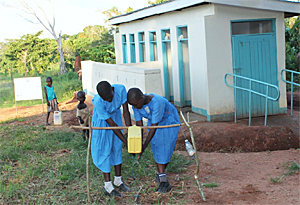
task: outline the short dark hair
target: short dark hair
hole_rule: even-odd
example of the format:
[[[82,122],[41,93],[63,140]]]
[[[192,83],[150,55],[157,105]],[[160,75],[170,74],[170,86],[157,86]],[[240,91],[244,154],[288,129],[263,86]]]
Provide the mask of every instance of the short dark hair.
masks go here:
[[[52,78],[51,77],[47,77],[46,80],[47,82],[48,80],[52,81]]]
[[[143,95],[142,91],[138,88],[130,88],[128,91],[127,96],[127,100],[129,101],[136,100],[143,96]]]
[[[83,91],[79,91],[77,94],[77,96],[85,96],[85,92]]]
[[[112,90],[111,84],[109,82],[105,81],[102,81],[98,83],[96,87],[98,94],[104,99],[106,99],[111,96]]]

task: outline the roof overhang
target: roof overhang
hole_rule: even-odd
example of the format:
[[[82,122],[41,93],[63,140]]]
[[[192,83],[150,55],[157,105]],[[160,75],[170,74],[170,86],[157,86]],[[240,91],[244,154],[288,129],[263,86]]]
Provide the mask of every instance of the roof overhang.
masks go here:
[[[110,25],[116,25],[142,19],[148,17],[161,14],[183,9],[199,5],[210,3],[241,7],[275,11],[284,12],[286,17],[296,16],[300,14],[300,2],[294,2],[286,0],[173,0],[166,2],[152,6],[146,7],[129,13],[114,17],[110,18]]]

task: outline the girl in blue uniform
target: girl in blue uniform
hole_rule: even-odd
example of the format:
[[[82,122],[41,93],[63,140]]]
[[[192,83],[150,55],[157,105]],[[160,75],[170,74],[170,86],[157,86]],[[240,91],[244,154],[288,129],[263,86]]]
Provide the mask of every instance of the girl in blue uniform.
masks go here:
[[[110,196],[122,196],[114,187],[110,178],[110,173],[112,164],[115,168],[115,172],[114,185],[124,192],[128,192],[131,190],[122,182],[121,175],[122,153],[122,141],[127,148],[127,141],[120,130],[92,130],[91,151],[94,164],[103,172],[105,180],[105,184],[103,189],[104,193]],[[120,107],[122,106],[123,110],[123,114],[126,126],[131,126],[131,120],[129,110],[128,112],[127,93],[125,87],[122,85],[117,84],[111,85],[106,81],[100,81],[97,86],[97,93],[92,100],[94,107],[92,121],[92,127],[113,127],[122,126],[122,117]]]
[[[148,126],[179,124],[179,116],[175,107],[165,98],[161,96],[154,94],[150,94],[144,95],[139,88],[131,88],[128,92],[127,97],[128,103],[133,106],[135,121],[136,119],[136,125],[141,126],[143,125],[142,121],[142,117],[147,118],[148,120]],[[173,128],[155,129],[150,129],[147,137],[142,147],[142,151],[139,155],[138,160],[150,142],[154,158],[156,162],[158,171],[158,176],[156,176],[156,180],[159,184],[157,192],[165,193],[171,191],[171,186],[167,180],[165,170],[169,162],[173,152],[174,151],[179,129],[179,127],[171,127]]]

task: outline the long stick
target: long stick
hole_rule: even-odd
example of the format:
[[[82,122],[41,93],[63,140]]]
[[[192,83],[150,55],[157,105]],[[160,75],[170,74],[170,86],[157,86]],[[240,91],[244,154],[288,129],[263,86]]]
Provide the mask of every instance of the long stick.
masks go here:
[[[91,119],[91,117],[89,117],[89,135],[88,146],[87,151],[86,166],[86,170],[87,190],[88,203],[90,203],[90,190],[89,175],[89,157],[90,147],[92,135]]]
[[[146,129],[163,128],[178,127],[186,124],[183,123],[181,124],[166,125],[158,126],[141,126],[141,129]],[[92,127],[93,130],[116,130],[123,129],[127,129],[130,127],[124,126],[120,127]],[[90,128],[78,126],[70,126],[70,130],[71,128],[76,129],[88,129]],[[197,123],[199,121],[194,121],[189,124]]]
[[[196,144],[194,138],[192,129],[188,122],[186,120],[181,110],[180,109],[180,114],[185,124],[189,129],[191,138],[192,140],[193,147],[195,151],[196,168],[194,175],[195,180],[197,184],[197,186],[199,190],[201,197],[204,200],[202,201],[206,201],[204,193],[202,189],[202,186],[200,182],[199,181],[198,172],[199,174],[199,161],[197,153]]]

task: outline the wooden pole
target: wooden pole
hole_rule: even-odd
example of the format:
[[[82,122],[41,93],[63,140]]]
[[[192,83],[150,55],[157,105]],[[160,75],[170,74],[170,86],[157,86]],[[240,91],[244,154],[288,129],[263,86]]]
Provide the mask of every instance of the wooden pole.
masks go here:
[[[18,114],[17,109],[17,101],[15,99],[16,109],[16,116]]]
[[[14,86],[13,79],[12,66],[11,62],[9,65],[10,65],[10,70],[11,82],[12,86]]]
[[[90,203],[90,190],[89,175],[89,159],[90,147],[92,135],[91,119],[91,115],[89,118],[89,128],[88,126],[89,131],[89,135],[88,146],[87,150],[86,165],[86,177],[87,189],[87,193],[88,203]]]
[[[193,147],[195,151],[196,168],[194,176],[195,180],[197,184],[198,189],[200,193],[201,197],[204,200],[202,201],[206,201],[206,199],[204,193],[202,189],[202,186],[200,182],[199,181],[198,172],[199,174],[199,161],[197,153],[196,144],[194,138],[192,129],[190,125],[186,120],[181,110],[180,109],[180,114],[186,126],[189,128],[190,134],[192,141]]]
[[[43,101],[43,97],[42,99],[42,112],[44,115],[44,110]]]
[[[18,114],[17,109],[17,102],[15,93],[16,93],[14,84],[13,83],[14,93],[15,100],[16,108],[16,118]]]
[[[156,129],[163,128],[177,127],[179,126],[186,125],[183,123],[181,124],[166,125],[158,126],[141,126],[141,129],[151,129],[158,128]],[[130,127],[124,126],[120,127],[93,127],[90,129],[95,130],[114,130],[127,129]],[[71,128],[74,129],[89,129],[88,127],[74,126],[70,126],[70,130]],[[189,124],[197,123],[199,121],[192,121],[194,122],[190,122]]]

